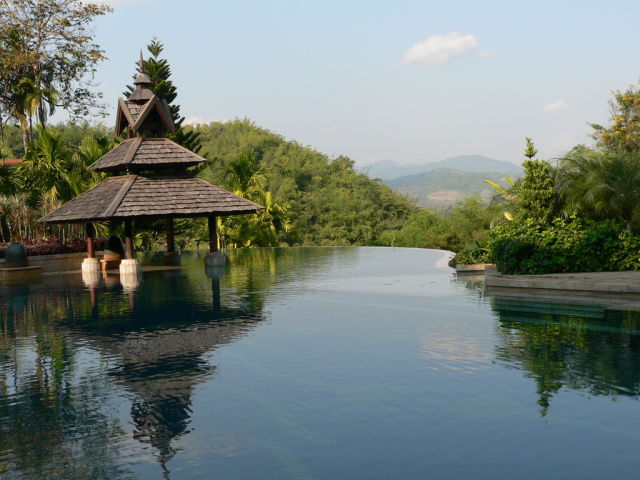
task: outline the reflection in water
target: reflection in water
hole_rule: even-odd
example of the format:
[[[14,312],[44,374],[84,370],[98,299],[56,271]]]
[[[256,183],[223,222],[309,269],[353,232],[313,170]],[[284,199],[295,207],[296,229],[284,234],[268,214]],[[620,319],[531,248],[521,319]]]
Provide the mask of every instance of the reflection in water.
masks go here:
[[[204,270],[202,256],[183,256],[183,270],[148,271],[136,291],[123,291],[117,272],[84,286],[79,274],[45,278],[45,284],[0,289],[0,478],[41,479],[272,478],[508,478],[514,471],[525,472],[522,478],[604,478],[616,466],[619,476],[637,471],[636,448],[640,436],[626,427],[640,395],[639,314],[592,307],[487,297],[481,284],[466,279],[466,286],[451,282],[452,270],[434,267],[443,253],[408,249],[352,248],[232,250],[225,270]],[[603,454],[574,461],[587,448]],[[540,422],[535,405],[536,400],[545,416],[553,404],[553,413]],[[520,372],[535,380],[536,393]],[[602,466],[602,457],[617,459]]]
[[[1,315],[0,348],[0,474],[19,471],[22,478],[83,478],[100,479],[129,478],[129,474],[121,465],[120,456],[131,449],[129,438],[152,447],[165,479],[170,477],[168,464],[178,450],[173,445],[178,438],[188,433],[195,387],[213,377],[216,367],[210,364],[209,354],[221,345],[231,343],[257,326],[263,319],[264,292],[274,283],[276,272],[285,278],[298,259],[295,255],[283,260],[278,249],[266,249],[251,255],[241,252],[233,253],[233,268],[202,270],[202,257],[185,257],[188,269],[148,273],[135,290],[130,284],[122,285],[117,272],[104,273],[102,278],[88,278],[71,275],[48,279],[40,285],[0,288]],[[114,419],[107,410],[120,409],[123,398],[128,398],[130,421],[122,423]],[[314,255],[319,266],[330,251],[319,249]]]
[[[564,387],[585,392],[591,395],[639,397],[640,393],[640,312],[612,310],[593,305],[573,305],[499,297],[492,299],[492,308],[498,314],[499,324],[498,332],[500,341],[496,348],[496,357],[509,366],[525,370],[535,380],[536,384],[541,415],[547,414],[553,396]]]
[[[173,440],[187,432],[191,413],[191,399],[195,385],[210,377],[216,368],[203,356],[221,344],[232,342],[263,319],[260,295],[254,295],[232,301],[234,307],[225,308],[222,304],[219,281],[213,292],[215,308],[210,305],[211,293],[203,298],[195,298],[200,292],[192,288],[184,274],[160,272],[145,279],[150,286],[135,293],[109,290],[115,285],[61,291],[50,285],[5,290],[2,314],[0,387],[3,393],[0,403],[2,464],[4,469],[21,471],[26,478],[60,478],[61,472],[50,468],[64,458],[77,465],[77,478],[115,478],[125,473],[117,467],[117,452],[110,447],[124,441],[126,425],[115,423],[95,407],[105,403],[115,384],[129,393],[133,438],[155,448],[164,473],[168,475],[167,463],[177,451],[171,446]],[[76,478],[67,474],[74,470],[65,465],[65,478]],[[96,375],[96,370],[105,370],[106,376]]]

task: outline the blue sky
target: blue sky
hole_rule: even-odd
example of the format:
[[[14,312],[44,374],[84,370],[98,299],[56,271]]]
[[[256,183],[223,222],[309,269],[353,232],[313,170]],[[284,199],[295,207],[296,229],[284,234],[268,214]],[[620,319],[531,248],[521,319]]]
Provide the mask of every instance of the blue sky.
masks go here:
[[[96,79],[111,111],[133,72],[138,52],[155,35],[165,44],[165,54],[173,69],[183,115],[189,118],[211,121],[248,117],[263,127],[332,155],[346,154],[361,165],[384,159],[405,163],[437,161],[447,157],[466,154],[479,154],[520,163],[525,136],[532,136],[543,158],[557,157],[575,144],[589,142],[590,122],[607,122],[611,92],[637,82],[640,72],[640,56],[636,22],[640,15],[640,1],[549,1],[527,2],[501,1],[303,1],[109,0],[115,11],[98,20],[94,33],[110,59],[99,66]]]

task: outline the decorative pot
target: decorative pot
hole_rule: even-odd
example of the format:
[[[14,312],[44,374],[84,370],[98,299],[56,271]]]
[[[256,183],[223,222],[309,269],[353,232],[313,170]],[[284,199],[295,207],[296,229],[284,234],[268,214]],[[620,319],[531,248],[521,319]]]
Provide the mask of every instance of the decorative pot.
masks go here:
[[[21,243],[17,242],[12,242],[7,248],[5,252],[5,268],[17,268],[24,267],[28,266],[28,262],[27,253],[25,247]]]

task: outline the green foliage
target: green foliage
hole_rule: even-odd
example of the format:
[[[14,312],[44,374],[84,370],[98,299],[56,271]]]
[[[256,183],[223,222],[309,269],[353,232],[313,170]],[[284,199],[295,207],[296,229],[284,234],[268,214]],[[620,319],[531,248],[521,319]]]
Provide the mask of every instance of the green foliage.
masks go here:
[[[455,256],[450,263],[450,266],[454,266],[458,264],[481,264],[490,262],[491,257],[489,249],[484,245],[478,242],[467,247]]]
[[[615,150],[611,151],[596,151],[580,146],[575,148],[560,160],[558,168],[559,188],[565,204],[565,211],[576,212],[583,216],[596,220],[611,219],[624,221],[629,234],[633,232],[633,224],[638,222],[640,215],[640,151]]]
[[[456,205],[453,210],[445,214],[424,209],[420,210],[409,217],[400,230],[385,232],[382,238],[382,243],[386,245],[405,247],[433,248],[461,252],[465,250],[467,246],[475,246],[479,242],[484,241],[499,210],[497,207],[487,205],[478,197],[470,197]],[[466,263],[461,260],[457,263]]]
[[[543,225],[531,218],[521,219],[499,225],[491,233],[489,244],[490,260],[494,262],[501,273],[510,274],[538,274],[564,272],[606,271],[636,269],[640,268],[640,238],[631,235],[618,223],[611,220],[603,222],[583,221],[574,216],[566,219],[556,218],[547,225]]]
[[[528,159],[523,162],[525,173],[522,181],[518,189],[518,214],[524,217],[540,223],[546,223],[556,216],[559,208],[558,197],[555,187],[552,174],[552,168],[548,162],[540,160],[534,160]]]
[[[30,140],[30,122],[34,115],[43,127],[55,107],[62,107],[74,118],[86,115],[97,106],[98,95],[87,87],[86,77],[94,73],[98,62],[105,58],[101,49],[93,40],[90,25],[95,18],[112,10],[108,6],[82,2],[78,0],[1,0],[0,6],[0,106],[3,114],[7,114],[20,123],[25,154]]]
[[[534,145],[534,144],[531,138],[527,137],[525,139],[526,144],[524,152],[524,156],[530,160],[537,155],[538,152]]]
[[[237,180],[245,167],[258,174],[263,191],[271,193],[272,202],[281,206],[288,206],[287,215],[291,228],[278,234],[278,243],[292,245],[364,245],[381,244],[383,231],[400,228],[404,221],[415,209],[409,200],[376,181],[356,172],[352,160],[342,156],[332,159],[321,153],[258,127],[247,120],[235,120],[230,122],[196,126],[193,130],[201,133],[204,154],[212,161],[200,173],[201,177],[210,182],[233,190],[240,185]],[[251,161],[242,166],[238,162],[243,156],[246,161],[250,155]]]
[[[592,137],[597,141],[597,145],[607,150],[640,151],[640,89],[636,86],[632,85],[625,91],[615,91],[613,100],[610,103],[611,110],[610,125],[606,126],[595,124],[590,124],[594,130]]]

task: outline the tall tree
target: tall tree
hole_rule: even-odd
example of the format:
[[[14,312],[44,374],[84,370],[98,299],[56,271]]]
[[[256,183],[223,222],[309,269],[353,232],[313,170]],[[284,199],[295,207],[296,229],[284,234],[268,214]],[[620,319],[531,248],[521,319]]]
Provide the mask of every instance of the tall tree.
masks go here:
[[[39,123],[44,126],[50,113],[57,107],[65,109],[73,119],[88,115],[98,104],[99,94],[93,90],[90,80],[99,61],[105,59],[103,50],[94,42],[90,26],[95,18],[112,10],[109,6],[83,2],[79,0],[0,0],[0,87],[0,100],[5,110],[20,121],[25,139],[25,149],[28,142],[27,126],[20,116],[36,116]]]
[[[545,161],[532,158],[537,154],[537,150],[530,138],[525,138],[526,144],[524,154],[527,158],[522,165],[524,169],[524,176],[518,190],[518,197],[517,204],[519,208],[519,214],[525,217],[533,219],[543,224],[548,222],[554,218],[557,214],[559,209],[559,203],[558,194],[554,184],[553,169],[549,163]]]
[[[171,68],[167,60],[160,57],[164,50],[164,46],[158,39],[154,38],[147,46],[147,50],[152,55],[146,59],[142,59],[137,65],[137,71],[140,73],[142,69],[149,77],[151,81],[151,89],[158,98],[166,100],[174,123],[176,127],[176,133],[167,136],[179,144],[196,153],[200,150],[201,146],[199,138],[201,133],[192,130],[187,132],[182,126],[185,118],[180,115],[180,106],[174,103],[177,96],[177,89],[170,78],[171,76]],[[124,94],[127,96],[133,91],[134,87],[130,85]]]
[[[592,136],[597,142],[599,146],[608,149],[629,151],[640,150],[640,89],[636,86],[632,85],[624,91],[614,91],[614,98],[609,102],[611,112],[610,123],[608,126],[597,124],[590,124],[594,130]]]

